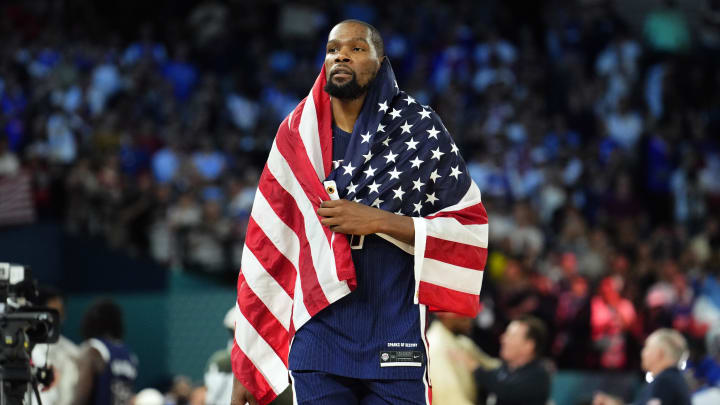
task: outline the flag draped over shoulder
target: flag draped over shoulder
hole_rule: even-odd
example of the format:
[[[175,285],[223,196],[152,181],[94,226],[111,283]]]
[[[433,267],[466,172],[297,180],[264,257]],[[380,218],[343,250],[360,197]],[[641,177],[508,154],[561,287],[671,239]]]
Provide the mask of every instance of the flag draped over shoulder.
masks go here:
[[[389,62],[385,59],[369,91],[355,126],[343,160],[332,161],[332,121],[329,95],[323,91],[326,82],[324,67],[310,93],[280,125],[260,180],[249,222],[237,286],[239,315],[236,324],[232,358],[234,375],[263,404],[270,402],[288,386],[287,364],[289,345],[293,333],[319,311],[351,292],[357,286],[348,239],[322,226],[316,211],[322,201],[330,200],[322,181],[334,179],[340,197],[413,218],[415,233],[414,245],[409,245],[383,234],[379,235],[413,256],[416,285],[415,301],[433,309],[475,316],[479,310],[479,296],[487,253],[487,217],[478,188],[468,175],[459,151],[436,113],[399,90]]]

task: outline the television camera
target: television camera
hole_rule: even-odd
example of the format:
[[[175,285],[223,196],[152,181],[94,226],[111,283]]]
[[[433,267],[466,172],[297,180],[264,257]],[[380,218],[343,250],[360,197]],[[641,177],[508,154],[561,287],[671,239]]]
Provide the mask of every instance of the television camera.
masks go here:
[[[37,306],[39,295],[36,280],[32,279],[30,267],[21,265],[0,262],[0,405],[10,405],[23,404],[23,399],[32,387],[40,404],[37,384],[49,385],[52,380],[52,371],[47,367],[38,367],[32,364],[31,351],[37,343],[56,343],[59,336],[59,315],[57,310]]]

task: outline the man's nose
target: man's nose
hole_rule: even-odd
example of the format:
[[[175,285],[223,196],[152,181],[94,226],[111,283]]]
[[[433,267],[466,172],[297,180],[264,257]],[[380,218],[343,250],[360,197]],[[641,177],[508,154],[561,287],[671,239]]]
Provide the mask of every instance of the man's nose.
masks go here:
[[[339,53],[336,57],[335,61],[338,62],[345,62],[345,63],[350,61],[350,58],[347,56],[343,54]]]
[[[338,53],[337,53],[335,61],[338,62],[349,62],[350,60],[347,50],[345,47],[339,49]]]

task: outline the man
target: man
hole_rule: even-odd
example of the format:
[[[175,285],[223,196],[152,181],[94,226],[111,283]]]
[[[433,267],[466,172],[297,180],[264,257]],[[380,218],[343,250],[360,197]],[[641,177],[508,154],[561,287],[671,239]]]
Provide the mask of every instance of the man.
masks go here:
[[[74,392],[78,379],[78,369],[77,362],[79,354],[78,346],[61,334],[58,341],[52,344],[37,344],[33,349],[32,354],[33,364],[41,366],[47,364],[51,366],[53,370],[54,380],[50,386],[40,391],[41,402],[45,405],[71,405]],[[61,324],[65,319],[64,297],[59,291],[51,287],[41,287],[38,303],[58,311]],[[32,396],[33,404],[37,403],[36,397]]]
[[[641,355],[642,369],[650,374],[652,380],[638,395],[633,404],[638,405],[691,405],[690,390],[678,366],[686,360],[688,351],[686,342],[683,336],[675,330],[664,328],[654,331],[646,340]],[[622,405],[623,401],[604,393],[599,393],[594,396],[593,405]]]
[[[119,306],[109,299],[101,299],[93,304],[85,314],[82,325],[82,329],[85,340],[82,346],[78,367],[79,375],[75,393],[75,405],[129,405],[134,394],[134,382],[137,375],[137,358],[123,342],[124,329],[122,316],[122,312]]]
[[[232,349],[235,324],[238,310],[237,306],[234,306],[229,309],[224,318],[223,325],[229,333],[230,339],[226,348],[217,351],[213,353],[208,361],[204,376],[204,382],[207,390],[205,396],[205,405],[226,405],[230,402],[232,397],[233,377],[231,362],[231,353]],[[292,399],[289,390],[285,390],[287,391],[279,398],[275,400],[274,404],[279,405],[292,403]]]
[[[550,395],[550,373],[541,358],[547,339],[547,330],[542,321],[532,316],[522,316],[510,323],[501,337],[500,357],[502,361],[500,367],[496,368],[480,367],[481,363],[467,358],[462,359],[469,369],[474,369],[474,375],[477,386],[491,397],[496,397],[495,405],[545,405]]]
[[[437,318],[428,329],[427,338],[430,348],[429,361],[430,359],[429,372],[433,387],[433,395],[432,400],[434,405],[471,405],[477,403],[477,390],[472,371],[465,368],[462,361],[456,361],[455,356],[466,357],[486,368],[493,369],[500,366],[500,362],[488,356],[477,347],[473,341],[466,336],[471,331],[473,318],[450,313],[441,312],[436,314]]]
[[[363,22],[350,20],[338,24],[330,31],[323,70],[308,96],[281,124],[259,184],[249,224],[238,283],[238,319],[232,356],[235,378],[232,404],[268,403],[287,386],[287,369],[291,370],[295,400],[299,404],[344,404],[363,403],[425,404],[431,401],[426,369],[427,350],[424,335],[427,307],[474,316],[479,309],[479,294],[487,251],[487,217],[476,185],[469,179],[463,160],[436,113],[399,90],[377,29]]]

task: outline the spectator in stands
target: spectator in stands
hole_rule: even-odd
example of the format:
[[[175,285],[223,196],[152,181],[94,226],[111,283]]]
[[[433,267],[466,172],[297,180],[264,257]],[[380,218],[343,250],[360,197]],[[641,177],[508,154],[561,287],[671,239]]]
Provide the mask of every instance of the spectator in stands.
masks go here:
[[[16,174],[20,169],[20,162],[16,155],[9,149],[8,141],[6,137],[2,136],[4,137],[0,137],[0,177],[7,176],[12,176]]]
[[[138,362],[137,358],[123,341],[124,329],[122,311],[116,303],[108,299],[102,299],[95,302],[87,311],[83,320],[83,335],[86,340],[82,345],[78,364],[79,372],[78,383],[76,387],[74,405],[105,405],[110,404],[129,405],[134,394],[134,383],[137,376],[137,370]]]
[[[602,279],[597,294],[591,299],[591,334],[594,345],[599,357],[598,362],[604,369],[621,369],[626,366],[627,362],[626,352],[628,343],[627,341],[629,333],[635,326],[637,318],[633,303],[620,295],[624,285],[623,281],[618,275]]]
[[[681,371],[687,358],[687,345],[683,335],[671,329],[658,329],[649,336],[642,351],[642,368],[650,374],[652,380],[638,395],[633,403],[637,405],[657,404],[690,405],[690,391]],[[593,400],[593,405],[623,405],[621,400],[604,393],[597,393]]]

